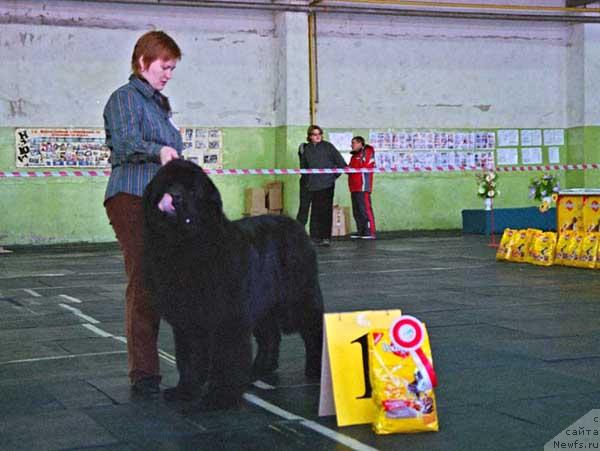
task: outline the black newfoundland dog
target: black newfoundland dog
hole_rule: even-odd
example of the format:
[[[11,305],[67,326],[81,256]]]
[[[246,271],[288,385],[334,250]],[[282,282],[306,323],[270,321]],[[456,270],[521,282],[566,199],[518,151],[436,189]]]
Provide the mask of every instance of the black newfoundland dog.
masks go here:
[[[173,328],[179,381],[177,387],[164,391],[167,400],[192,400],[200,397],[200,409],[209,410],[233,407],[239,404],[243,393],[254,377],[274,371],[278,365],[280,333],[299,332],[304,340],[306,353],[305,374],[312,378],[318,377],[321,368],[323,302],[318,279],[316,253],[302,225],[293,219],[283,216],[263,216],[231,221],[223,214],[221,197],[216,187],[198,165],[182,160],[174,160],[161,168],[145,190],[143,201],[145,218],[144,239],[144,273],[153,306]],[[252,363],[252,333],[257,341],[257,355]]]

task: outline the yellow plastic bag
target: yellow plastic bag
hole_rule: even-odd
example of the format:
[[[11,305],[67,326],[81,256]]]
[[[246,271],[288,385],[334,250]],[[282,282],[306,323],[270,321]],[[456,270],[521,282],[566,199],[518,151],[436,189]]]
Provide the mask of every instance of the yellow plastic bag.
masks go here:
[[[576,254],[576,259],[573,264],[578,267],[593,269],[596,265],[599,242],[599,233],[586,233],[583,237],[579,244]]]
[[[517,232],[518,231],[514,229],[506,228],[503,233],[496,255],[496,260],[508,260],[511,252],[512,246],[512,241],[514,237]]]
[[[562,264],[566,266],[577,266],[577,262],[579,259],[579,255],[581,251],[581,247],[583,240],[586,237],[584,232],[575,231],[572,235],[566,250],[563,254]]]
[[[537,265],[548,266],[552,265],[554,261],[555,251],[557,240],[556,232],[545,232],[535,231],[532,236],[529,249],[528,261],[533,264]]]
[[[535,259],[535,245],[536,241],[540,238],[543,232],[537,229],[530,232],[529,241],[528,239],[527,248],[525,256],[525,261],[529,263],[533,263]]]
[[[568,231],[584,231],[583,210],[583,196],[579,195],[575,196],[566,196],[560,195],[557,204],[557,231],[562,234]]]
[[[535,229],[524,229],[518,231],[512,241],[511,251],[508,260],[515,262],[525,262],[527,257],[527,253],[529,249],[530,240],[534,233],[539,230]]]
[[[584,227],[586,232],[600,232],[600,197],[596,195],[591,196],[587,196],[584,198],[582,212],[583,210],[583,217]]]
[[[563,265],[570,245],[572,240],[574,240],[574,232],[568,231],[560,234],[557,241],[554,263],[559,265]]]
[[[594,268],[596,269],[600,269],[600,243],[597,249],[597,255],[595,264]]]
[[[390,329],[374,329],[369,335],[369,358],[371,373],[372,397],[376,407],[376,413],[372,428],[376,434],[409,433],[435,431],[439,429],[435,397],[433,388],[437,385],[437,379],[434,372],[429,341],[425,327],[419,320],[411,316],[404,315],[395,320]]]

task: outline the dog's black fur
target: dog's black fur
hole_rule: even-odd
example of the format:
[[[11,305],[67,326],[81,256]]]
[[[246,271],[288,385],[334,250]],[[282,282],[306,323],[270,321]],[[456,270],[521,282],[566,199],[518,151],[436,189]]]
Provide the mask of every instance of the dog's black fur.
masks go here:
[[[274,371],[278,364],[280,333],[299,332],[304,340],[306,353],[305,372],[308,377],[319,377],[321,364],[323,303],[318,278],[316,253],[302,225],[287,216],[260,216],[231,221],[224,215],[219,191],[199,166],[183,160],[174,160],[161,168],[145,190],[143,200],[145,220],[144,233],[144,275],[153,306],[173,328],[177,366],[180,378],[177,387],[164,392],[167,399],[201,399],[200,409],[211,410],[236,406],[252,377]],[[166,193],[172,200],[172,210],[162,211],[159,205]],[[258,347],[256,358],[252,364],[251,336],[254,331]]]

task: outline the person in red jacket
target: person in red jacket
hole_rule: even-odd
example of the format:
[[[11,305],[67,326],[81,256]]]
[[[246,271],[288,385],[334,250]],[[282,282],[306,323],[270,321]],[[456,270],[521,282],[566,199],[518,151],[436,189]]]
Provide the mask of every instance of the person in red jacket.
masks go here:
[[[353,215],[357,226],[357,234],[352,234],[350,238],[357,239],[376,239],[375,223],[371,201],[371,195],[373,184],[373,173],[350,173],[348,176],[349,189],[351,193]],[[375,168],[374,148],[370,145],[366,144],[364,138],[360,136],[355,136],[351,143],[352,149],[349,167],[354,168]]]

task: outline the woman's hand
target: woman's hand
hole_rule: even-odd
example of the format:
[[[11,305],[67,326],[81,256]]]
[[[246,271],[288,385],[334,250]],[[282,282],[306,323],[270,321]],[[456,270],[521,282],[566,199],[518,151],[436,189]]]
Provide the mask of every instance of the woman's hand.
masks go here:
[[[160,153],[160,157],[161,165],[164,165],[170,161],[174,159],[178,159],[180,157],[179,156],[177,152],[174,148],[167,146],[165,146],[161,148]]]

